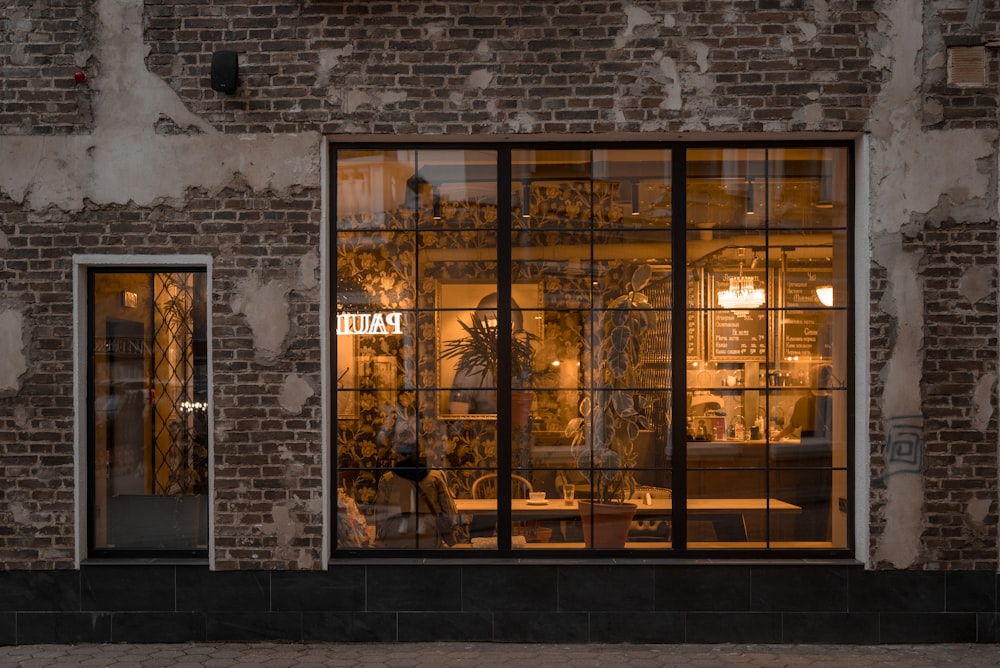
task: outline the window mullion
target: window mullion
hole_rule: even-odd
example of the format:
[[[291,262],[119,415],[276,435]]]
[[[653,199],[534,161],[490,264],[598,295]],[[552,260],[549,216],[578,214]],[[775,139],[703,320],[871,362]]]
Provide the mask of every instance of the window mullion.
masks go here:
[[[511,218],[512,204],[511,197],[512,183],[511,154],[510,149],[498,151],[497,226],[497,275],[498,317],[497,348],[498,352],[496,385],[497,389],[496,420],[497,465],[498,481],[511,480],[512,469],[513,438],[511,408],[511,356],[501,351],[511,351],[512,319],[511,307],[512,295],[512,227]],[[498,550],[507,551],[511,549],[511,531],[512,521],[510,484],[497,484],[497,526]]]
[[[687,212],[686,151],[682,146],[674,149],[671,162],[672,205],[671,248],[673,272],[673,324],[671,328],[672,390],[672,414],[686,416],[687,412],[687,255]],[[672,452],[672,504],[671,535],[672,547],[676,550],[685,550],[687,546],[687,429],[686,420],[674,420],[671,426]]]

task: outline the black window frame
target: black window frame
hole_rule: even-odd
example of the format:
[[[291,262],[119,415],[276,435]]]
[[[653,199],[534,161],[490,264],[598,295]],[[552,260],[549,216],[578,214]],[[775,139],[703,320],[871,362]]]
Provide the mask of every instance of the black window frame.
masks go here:
[[[513,549],[510,542],[511,517],[509,491],[498,498],[497,525],[501,541],[496,550],[426,550],[355,548],[338,548],[336,543],[338,514],[337,484],[332,485],[330,513],[331,560],[357,558],[380,560],[398,558],[471,559],[622,559],[635,560],[662,559],[703,559],[726,562],[744,559],[762,559],[778,562],[793,560],[854,559],[856,548],[856,521],[864,507],[857,497],[855,475],[857,471],[855,406],[857,387],[855,375],[857,282],[856,277],[856,142],[850,138],[806,139],[675,140],[661,141],[633,140],[539,140],[526,139],[468,141],[367,138],[328,142],[329,211],[326,253],[330,259],[330,303],[335,304],[337,291],[337,151],[346,150],[494,150],[498,152],[497,229],[499,317],[501,323],[510,319],[511,247],[511,153],[516,150],[533,149],[541,150],[670,149],[672,156],[673,220],[687,220],[686,189],[675,185],[688,182],[686,152],[691,149],[748,149],[829,148],[846,150],[846,250],[847,254],[846,355],[846,438],[847,538],[845,547],[821,548],[692,548],[687,545],[687,435],[684,420],[675,419],[671,427],[674,455],[681,464],[672,466],[674,502],[671,548],[609,550],[589,548]],[[510,399],[509,360],[498,363],[497,434],[508,434],[502,447],[498,436],[498,475],[511,476]],[[676,414],[685,415],[687,394],[685,328],[676,325],[671,329],[673,357],[672,407]],[[671,224],[672,260],[685,267],[688,226]],[[673,299],[676,312],[674,323],[683,323],[687,313],[685,284],[675,281]],[[337,418],[335,409],[329,422],[332,480],[337,481]],[[336,389],[336,353],[333,349],[328,381]],[[327,340],[336,341],[335,323],[332,317]],[[504,344],[503,327],[499,344]]]

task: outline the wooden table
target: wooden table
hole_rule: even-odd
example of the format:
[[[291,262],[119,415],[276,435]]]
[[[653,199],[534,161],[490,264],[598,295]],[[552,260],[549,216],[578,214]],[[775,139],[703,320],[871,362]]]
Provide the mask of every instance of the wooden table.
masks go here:
[[[706,498],[688,500],[687,509],[688,514],[712,521],[721,540],[747,541],[745,516],[768,513],[793,514],[800,512],[800,507],[777,499],[755,498]],[[561,499],[553,499],[544,504],[534,504],[525,499],[511,499],[511,521],[554,521],[579,519],[578,501],[567,504]],[[634,499],[629,502],[637,504],[636,519],[669,519],[672,515],[672,499],[652,498],[648,503],[643,499]],[[497,516],[496,499],[456,499],[455,503],[459,514]]]

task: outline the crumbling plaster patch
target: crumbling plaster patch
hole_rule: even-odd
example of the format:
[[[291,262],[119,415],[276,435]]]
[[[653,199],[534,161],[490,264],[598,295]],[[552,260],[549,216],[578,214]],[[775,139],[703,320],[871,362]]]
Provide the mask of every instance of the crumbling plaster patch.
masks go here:
[[[997,376],[995,372],[990,371],[980,376],[977,380],[973,396],[971,412],[971,422],[974,429],[983,431],[987,429],[994,411],[992,398],[996,389]]]
[[[299,287],[305,290],[313,290],[319,286],[320,276],[320,259],[318,251],[312,250],[305,255],[300,262],[298,275]]]
[[[295,562],[297,568],[303,570],[317,568],[318,555],[296,545],[296,539],[301,538],[302,528],[310,523],[298,521],[298,516],[319,516],[321,505],[320,499],[312,499],[305,502],[275,501],[271,509],[272,522],[265,522],[258,529],[261,534],[274,536],[278,539],[272,558],[279,561]],[[290,474],[296,473],[295,469],[289,469]]]
[[[290,329],[287,299],[290,289],[286,281],[278,279],[262,282],[259,276],[252,275],[239,283],[231,304],[233,311],[244,315],[253,333],[255,353],[265,360],[277,358],[283,350],[285,341]]]
[[[471,71],[466,80],[466,85],[478,91],[481,91],[489,87],[493,80],[493,73],[487,69],[482,68]]]
[[[5,11],[8,28],[7,32],[8,36],[7,40],[10,44],[8,55],[9,63],[14,66],[27,65],[29,61],[26,55],[26,48],[30,42],[28,37],[34,28],[33,23],[28,16],[27,11],[23,9],[10,8]]]
[[[173,90],[163,81],[145,69],[144,59],[149,49],[143,40],[142,0],[99,0],[95,5],[97,28],[94,49],[96,68],[86,84],[94,89],[94,134],[52,137],[28,136],[0,136],[0,154],[17,156],[17,160],[0,161],[0,192],[37,211],[52,206],[69,211],[81,210],[87,200],[97,204],[124,204],[131,201],[141,206],[182,202],[186,191],[193,185],[217,193],[240,175],[251,188],[281,193],[297,186],[320,187],[319,134],[235,136],[217,132],[210,124],[188,110]],[[158,135],[155,126],[165,118],[182,134]]]
[[[319,257],[317,251],[310,251],[300,259],[297,265],[288,269],[286,275],[265,281],[256,273],[238,282],[231,303],[232,310],[245,316],[253,335],[255,354],[263,361],[275,360],[284,351],[292,326],[289,311],[289,294],[294,290],[309,291],[316,290],[319,285]],[[302,407],[294,408],[297,399],[290,399],[290,406],[281,405],[291,412],[298,413]],[[293,396],[299,396],[297,391]]]
[[[925,130],[921,90],[924,68],[922,61],[935,62],[934,56],[923,58],[932,41],[924,38],[923,3],[897,0],[880,4],[879,38],[870,40],[876,51],[873,63],[888,68],[889,77],[878,98],[871,119],[871,209],[873,262],[885,269],[888,281],[881,308],[894,318],[895,331],[894,344],[882,376],[884,395],[875,398],[881,405],[886,434],[891,434],[893,419],[922,414],[921,388],[925,323],[920,251],[906,251],[903,240],[916,234],[920,228],[957,212],[981,221],[996,218],[992,208],[994,168],[982,166],[994,151],[996,139],[994,131],[957,129]],[[920,470],[894,471],[887,451],[885,506],[882,510],[885,529],[874,545],[874,560],[900,568],[910,567],[920,558],[925,480]],[[970,294],[979,294],[982,277],[970,275],[965,284]],[[976,392],[991,392],[995,382],[985,374]],[[977,410],[983,411],[982,397],[977,397]],[[985,419],[981,412],[974,419]]]
[[[985,298],[991,294],[993,290],[992,283],[995,271],[987,267],[979,266],[974,266],[966,269],[963,273],[958,286],[959,294],[971,304],[974,304]]]
[[[24,332],[24,318],[21,312],[10,308],[0,307],[0,393],[19,390],[21,379],[28,369],[28,362]]]
[[[626,45],[631,39],[636,29],[642,26],[653,25],[657,22],[650,13],[641,7],[630,3],[624,7],[626,19],[626,25],[622,32],[616,38],[616,46],[620,48]]]
[[[974,527],[981,527],[985,524],[985,520],[992,502],[988,499],[973,499],[968,503],[966,512],[970,522]]]
[[[286,377],[278,398],[279,404],[283,409],[289,413],[294,414],[300,413],[307,400],[314,396],[315,392],[307,380],[296,374],[291,374]]]
[[[317,78],[316,83],[316,87],[324,87],[328,85],[331,71],[340,64],[341,59],[350,57],[354,52],[354,48],[352,44],[347,44],[343,48],[335,49],[323,49],[318,52]]]
[[[406,100],[408,95],[402,91],[360,90],[353,89],[342,93],[341,100],[344,113],[348,115],[353,115],[364,109],[378,110],[386,106],[393,105]]]

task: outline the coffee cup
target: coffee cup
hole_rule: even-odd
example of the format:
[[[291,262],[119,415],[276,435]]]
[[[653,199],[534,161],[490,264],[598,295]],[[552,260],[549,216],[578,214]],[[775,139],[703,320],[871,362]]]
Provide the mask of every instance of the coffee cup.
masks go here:
[[[529,500],[536,502],[540,502],[545,500],[546,493],[543,491],[533,491],[529,493]]]

